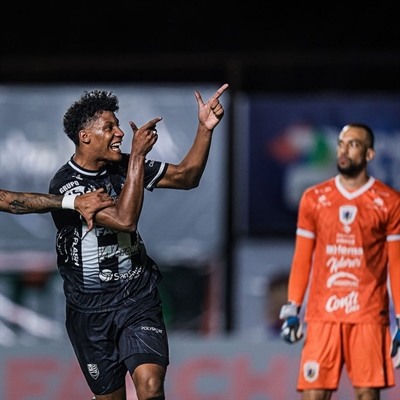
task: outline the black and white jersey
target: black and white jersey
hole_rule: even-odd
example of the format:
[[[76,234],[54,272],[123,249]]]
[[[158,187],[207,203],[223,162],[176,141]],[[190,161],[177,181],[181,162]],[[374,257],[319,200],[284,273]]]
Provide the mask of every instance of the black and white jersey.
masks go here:
[[[133,303],[151,291],[161,281],[161,274],[157,265],[147,254],[145,246],[138,231],[131,233],[119,231],[95,224],[94,228],[85,235],[88,225],[77,211],[64,209],[52,212],[52,217],[57,229],[56,243],[57,261],[59,270],[64,282],[64,291],[68,305],[77,310],[84,312],[99,312],[115,310]],[[98,171],[89,171],[77,165],[72,158],[56,172],[49,186],[49,193],[58,195],[81,194],[103,188],[114,200],[118,199],[126,179],[129,155],[124,153],[121,162],[112,164]],[[145,160],[145,189],[152,191],[165,174],[168,164],[151,160]]]

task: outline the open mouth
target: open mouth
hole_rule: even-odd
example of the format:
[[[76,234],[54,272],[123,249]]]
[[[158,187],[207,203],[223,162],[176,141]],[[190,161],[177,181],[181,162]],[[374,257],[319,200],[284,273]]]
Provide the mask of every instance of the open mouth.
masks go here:
[[[120,145],[121,147],[122,142],[118,142],[111,144],[111,146],[110,146],[112,150],[117,152],[121,152]]]

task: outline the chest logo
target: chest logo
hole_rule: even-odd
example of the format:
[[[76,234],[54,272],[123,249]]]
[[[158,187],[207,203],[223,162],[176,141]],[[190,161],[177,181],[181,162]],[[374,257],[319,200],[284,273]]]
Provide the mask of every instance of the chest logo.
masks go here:
[[[339,218],[340,222],[344,225],[344,231],[348,234],[351,230],[351,229],[349,225],[353,223],[355,219],[357,212],[357,207],[349,205],[346,205],[339,207]]]

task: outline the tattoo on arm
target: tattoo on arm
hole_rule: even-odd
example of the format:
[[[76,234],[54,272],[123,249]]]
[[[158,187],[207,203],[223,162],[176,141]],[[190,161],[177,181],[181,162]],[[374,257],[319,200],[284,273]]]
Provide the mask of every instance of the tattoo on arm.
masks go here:
[[[0,190],[0,211],[16,214],[37,213],[43,213],[62,208],[61,207],[63,195],[56,195],[39,193],[17,192],[12,192],[4,190]]]

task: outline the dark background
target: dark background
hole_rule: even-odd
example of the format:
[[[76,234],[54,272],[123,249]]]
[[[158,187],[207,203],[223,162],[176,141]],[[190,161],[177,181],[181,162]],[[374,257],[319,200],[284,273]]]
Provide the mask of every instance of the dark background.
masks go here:
[[[204,2],[150,2],[80,3],[56,3],[39,7],[37,3],[9,3],[3,10],[0,27],[1,33],[0,84],[25,84],[91,82],[178,83],[215,83],[217,88],[225,82],[230,84],[229,93],[231,100],[228,111],[228,131],[234,131],[234,101],[236,92],[256,93],[311,93],[328,92],[346,94],[400,93],[399,17],[400,13],[400,2],[383,1],[379,3],[347,2],[305,4],[297,2]],[[234,326],[233,297],[232,289],[235,276],[233,253],[237,238],[234,232],[234,205],[232,201],[234,190],[234,145],[232,139],[227,146],[228,172],[226,194],[225,305],[226,331],[231,331]]]
[[[230,83],[232,91],[243,90],[248,92],[373,91],[398,92],[400,71],[399,52],[399,3],[385,1],[368,5],[363,2],[348,2],[333,5],[316,3],[306,5],[299,3],[240,2],[235,4],[216,2],[163,2],[149,1],[145,3],[124,2],[87,4],[63,3],[41,7],[34,3],[7,4],[7,12],[3,11],[1,21],[1,54],[0,77],[2,83],[41,83],[100,81],[123,82],[203,82]]]

